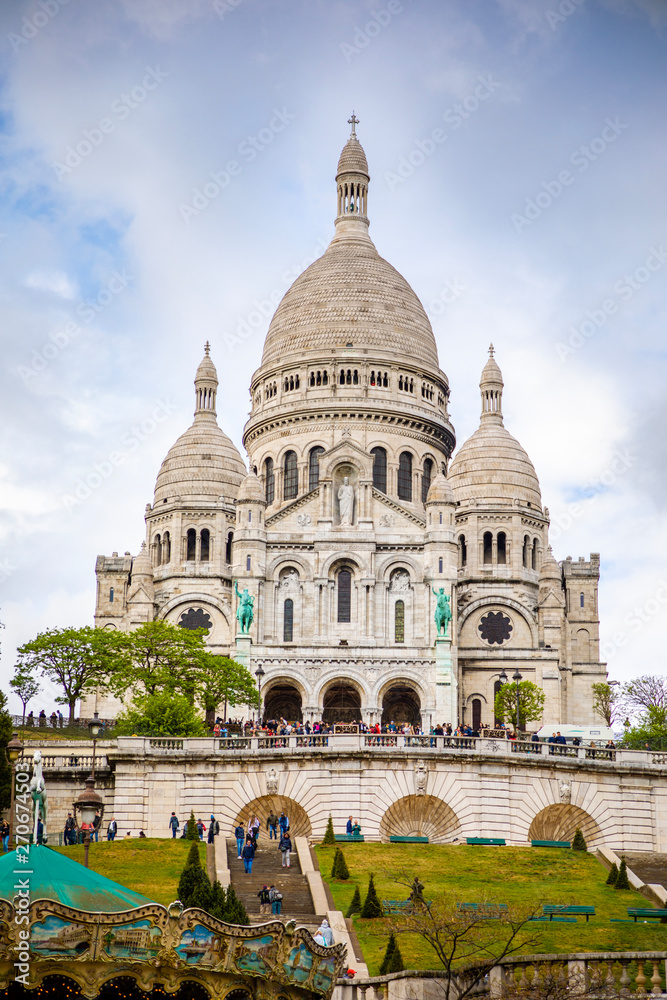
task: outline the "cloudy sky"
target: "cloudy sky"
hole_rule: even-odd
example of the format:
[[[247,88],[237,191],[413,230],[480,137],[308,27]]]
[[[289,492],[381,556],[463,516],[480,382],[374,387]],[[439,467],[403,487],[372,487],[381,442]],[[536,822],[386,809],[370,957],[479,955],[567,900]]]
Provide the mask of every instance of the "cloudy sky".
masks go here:
[[[208,338],[221,378],[219,422],[240,447],[251,374],[259,363],[271,305],[333,235],[336,163],[354,107],[370,166],[371,233],[378,250],[407,277],[432,317],[441,363],[452,385],[451,412],[460,443],[476,428],[479,411],[478,378],[491,340],[504,373],[506,424],[533,458],[551,517],[555,558],[600,552],[603,654],[615,679],[664,670],[661,627],[667,610],[665,387],[667,8],[662,0],[99,0],[5,0],[0,7],[2,176],[0,243],[2,307],[0,502],[0,617],[4,623],[0,683],[6,688],[18,645],[46,627],[92,623],[95,555],[138,550],[144,535],[143,512],[165,451],[192,420],[194,372]]]

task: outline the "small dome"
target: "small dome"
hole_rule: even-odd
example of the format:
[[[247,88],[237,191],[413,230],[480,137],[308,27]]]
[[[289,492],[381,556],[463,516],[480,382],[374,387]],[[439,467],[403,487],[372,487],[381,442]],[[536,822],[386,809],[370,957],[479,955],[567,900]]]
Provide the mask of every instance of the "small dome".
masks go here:
[[[482,371],[480,382],[480,387],[491,384],[503,386],[504,384],[501,371],[494,357],[494,349],[492,343],[489,348],[489,358]]]
[[[454,495],[450,484],[444,474],[441,471],[434,479],[430,486],[427,497],[426,504],[437,503],[455,505],[455,500]]]
[[[213,417],[204,420],[196,419],[191,426],[176,442],[169,451],[159,471],[156,483],[154,505],[176,496],[190,500],[217,500],[220,496],[235,499],[239,487],[248,472],[236,447],[218,425]]]
[[[369,178],[369,172],[368,165],[365,153],[356,135],[355,133],[349,137],[339,157],[336,175],[336,180],[342,173],[360,173]]]
[[[544,559],[540,568],[540,582],[551,580],[561,582],[562,578],[562,573],[561,568],[553,556],[552,547],[548,545],[548,552]]]
[[[131,573],[134,580],[141,576],[153,578],[153,569],[145,542],[142,542],[141,548],[139,554],[132,559]]]
[[[237,498],[238,503],[245,501],[265,503],[265,497],[261,482],[256,473],[252,472],[245,477],[240,487]]]
[[[491,504],[495,502],[506,505],[517,499],[541,510],[541,497],[539,483],[533,464],[522,446],[506,429],[502,423],[482,421],[481,427],[460,447],[451,463],[448,476],[456,501],[463,505],[472,499]]]

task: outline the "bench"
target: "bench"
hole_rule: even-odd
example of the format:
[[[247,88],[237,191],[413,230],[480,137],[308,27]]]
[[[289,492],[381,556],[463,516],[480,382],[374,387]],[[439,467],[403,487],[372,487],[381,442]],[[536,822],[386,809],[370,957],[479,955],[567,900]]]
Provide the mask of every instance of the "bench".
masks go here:
[[[364,842],[364,834],[340,834],[335,836],[336,842]]]
[[[581,906],[573,905],[563,906],[547,904],[543,906],[543,914],[552,919],[556,916],[575,916],[584,915],[586,918],[587,923],[590,916],[595,916],[595,907],[585,905]]]
[[[425,836],[406,836],[390,835],[390,843],[429,843],[429,838]]]
[[[412,900],[408,899],[409,900],[382,900],[383,910],[387,913],[403,913],[410,912],[410,909],[413,905]],[[426,902],[426,906],[430,907],[432,905],[432,901],[430,900]]]
[[[647,908],[627,908],[628,917],[633,917],[636,924],[638,918],[643,919],[658,919],[663,923],[667,923],[667,909]]]
[[[547,922],[570,923],[577,923],[576,917],[543,916],[534,916],[528,919],[533,922]]]
[[[499,838],[482,838],[468,837],[466,840],[466,844],[480,846],[505,846],[506,842],[505,839]]]
[[[475,913],[487,919],[498,919],[502,914],[507,913],[508,909],[507,904],[486,903],[487,904],[467,903],[458,903],[457,908],[464,913]]]
[[[569,849],[571,845],[570,841],[533,840],[531,841],[531,846],[534,847],[561,848]]]

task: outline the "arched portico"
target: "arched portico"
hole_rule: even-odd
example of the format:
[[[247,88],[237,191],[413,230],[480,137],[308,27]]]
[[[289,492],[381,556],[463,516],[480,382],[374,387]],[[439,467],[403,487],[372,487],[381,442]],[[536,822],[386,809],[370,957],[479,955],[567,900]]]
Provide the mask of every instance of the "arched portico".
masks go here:
[[[300,836],[309,837],[312,833],[312,827],[306,811],[293,799],[276,793],[262,796],[252,800],[238,812],[234,826],[241,825],[247,829],[248,823],[256,815],[260,821],[260,836],[266,836],[266,820],[270,814],[274,813],[279,816],[283,811],[288,816],[290,833],[291,837]]]
[[[531,823],[528,833],[528,840],[539,840],[572,841],[578,827],[581,831],[589,848],[603,841],[602,831],[594,818],[586,811],[569,803],[557,803],[549,806],[538,812]]]
[[[291,722],[303,720],[303,694],[295,682],[280,678],[271,682],[263,695],[263,715],[265,719],[284,719]]]
[[[428,795],[410,795],[399,799],[386,811],[380,823],[380,839],[384,842],[388,842],[391,836],[427,836],[432,843],[451,843],[459,838],[461,828],[458,818],[450,806],[439,798]]]
[[[358,687],[347,678],[337,678],[331,682],[323,692],[322,703],[322,718],[326,724],[356,722],[362,717],[362,695]]]

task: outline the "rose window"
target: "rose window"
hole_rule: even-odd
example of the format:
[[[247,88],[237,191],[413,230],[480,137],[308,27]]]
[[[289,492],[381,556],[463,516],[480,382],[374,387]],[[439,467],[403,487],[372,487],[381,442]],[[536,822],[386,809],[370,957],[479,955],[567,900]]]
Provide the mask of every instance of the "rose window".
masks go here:
[[[210,615],[201,608],[190,608],[181,615],[179,622],[180,627],[193,630],[202,628],[210,630],[212,626]]]
[[[511,637],[513,627],[509,617],[499,610],[498,612],[489,612],[481,618],[478,628],[481,638],[491,645],[495,644],[500,645]]]

